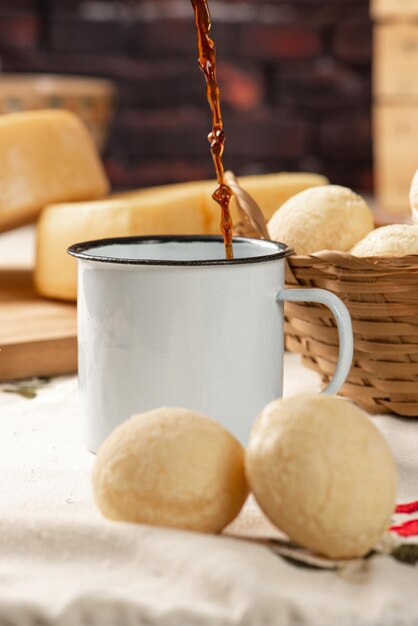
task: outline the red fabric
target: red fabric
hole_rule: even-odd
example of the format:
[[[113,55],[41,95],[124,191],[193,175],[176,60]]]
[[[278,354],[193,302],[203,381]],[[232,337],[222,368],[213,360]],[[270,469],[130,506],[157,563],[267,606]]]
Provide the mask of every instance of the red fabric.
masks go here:
[[[399,525],[395,525],[390,528],[391,531],[396,533],[401,536],[405,537],[409,537],[418,535],[418,519],[414,520],[410,520]]]
[[[418,512],[418,501],[414,501],[416,502],[413,502],[402,504],[397,505],[395,512],[399,514],[400,513],[408,514]]]

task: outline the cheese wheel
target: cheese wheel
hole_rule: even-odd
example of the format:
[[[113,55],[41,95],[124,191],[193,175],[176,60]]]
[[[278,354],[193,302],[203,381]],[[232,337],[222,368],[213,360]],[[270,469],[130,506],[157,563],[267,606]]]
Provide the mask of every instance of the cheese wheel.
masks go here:
[[[267,221],[282,204],[294,195],[308,188],[325,185],[329,183],[328,179],[324,176],[312,173],[296,173],[281,172],[277,173],[238,177],[239,184],[256,200]],[[212,197],[217,185],[215,180],[176,184],[120,193],[115,195],[116,198],[132,198],[140,194],[152,194],[171,189],[175,193],[184,188],[195,189],[197,195],[203,194],[203,202],[206,214],[207,224],[206,234],[220,234],[220,207]],[[233,220],[236,221],[239,217],[234,198],[231,199],[231,209]]]
[[[98,199],[108,192],[108,182],[92,140],[82,122],[71,112],[60,110],[45,110],[43,111],[14,113],[0,116],[0,232],[32,221],[44,206],[54,202]]]
[[[58,204],[46,208],[39,221],[37,231],[37,252],[35,276],[35,284],[40,294],[49,297],[70,300],[76,300],[76,261],[65,252],[73,243],[109,237],[142,235],[199,234],[220,234],[220,208],[211,196],[216,187],[216,181],[199,181],[150,188],[115,194],[107,200],[98,202]],[[254,195],[267,218],[272,207],[276,208],[298,190],[325,183],[326,179],[320,175],[279,173],[254,177],[240,177],[240,184]],[[238,218],[233,207],[233,218]]]
[[[76,260],[67,254],[67,248],[74,243],[102,238],[141,235],[197,234],[207,232],[206,215],[202,202],[202,198],[193,187],[186,186],[176,194],[171,190],[165,190],[153,195],[147,193],[95,202],[52,205],[43,212],[38,222],[36,254],[35,285],[39,293],[47,297],[69,300],[75,300],[77,293]]]

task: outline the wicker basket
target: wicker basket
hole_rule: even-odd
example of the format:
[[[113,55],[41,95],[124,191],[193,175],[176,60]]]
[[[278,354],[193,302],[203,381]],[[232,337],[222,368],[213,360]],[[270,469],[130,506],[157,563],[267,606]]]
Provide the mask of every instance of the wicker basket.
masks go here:
[[[370,259],[356,258],[347,253],[325,251],[308,256],[293,256],[288,259],[286,281],[288,286],[318,287],[330,290],[339,296],[346,304],[352,317],[354,336],[354,360],[348,379],[341,392],[371,413],[392,412],[403,416],[418,417],[418,256]],[[324,382],[328,382],[335,369],[338,353],[338,332],[331,312],[320,304],[286,303],[285,314],[286,346],[288,350],[301,354],[303,364],[321,374]]]

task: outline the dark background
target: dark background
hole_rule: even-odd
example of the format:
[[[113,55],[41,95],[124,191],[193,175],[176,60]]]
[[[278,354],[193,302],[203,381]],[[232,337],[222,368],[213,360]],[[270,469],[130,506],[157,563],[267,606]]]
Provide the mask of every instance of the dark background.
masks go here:
[[[220,82],[226,134],[225,165],[239,174],[285,170],[305,170],[325,173],[333,182],[364,190],[372,188],[370,99],[371,29],[367,0],[212,1],[213,34],[218,50],[218,77]],[[196,36],[190,0],[103,1],[61,0],[0,0],[0,69],[4,72],[46,72],[101,76],[116,80],[119,90],[117,110],[105,154],[105,164],[115,187],[130,187],[214,177],[206,136],[210,128],[210,114],[205,98],[204,82],[196,61]]]

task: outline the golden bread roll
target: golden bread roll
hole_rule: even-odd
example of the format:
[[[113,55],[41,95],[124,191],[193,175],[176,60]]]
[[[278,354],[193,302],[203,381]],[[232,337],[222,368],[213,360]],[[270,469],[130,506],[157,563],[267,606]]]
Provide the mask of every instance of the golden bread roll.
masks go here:
[[[34,220],[44,206],[53,202],[87,200],[103,197],[108,191],[109,185],[95,146],[85,126],[77,116],[67,111],[59,110],[43,110],[40,111],[13,113],[0,116],[0,231],[16,227]]]
[[[93,474],[93,490],[96,503],[103,515],[111,519],[213,533],[218,533],[236,517],[245,501],[248,491],[244,468],[244,451],[238,441],[227,431],[212,419],[198,413],[180,408],[160,408],[155,410],[136,415],[115,429],[99,450]]]
[[[372,257],[379,256],[394,257],[412,255],[418,255],[418,225],[400,224],[392,224],[377,229],[371,232],[354,246],[351,252],[354,256],[363,257]]]
[[[360,557],[369,551],[388,527],[395,504],[396,492],[396,468],[386,441],[364,412],[347,401],[322,395],[308,394],[275,401],[266,406],[254,425],[246,455],[246,469],[248,481],[261,508],[274,524],[296,542],[316,552],[332,558]]]
[[[346,251],[350,250],[353,245],[373,229],[373,215],[363,198],[348,188],[335,185],[327,185],[307,189],[290,198],[273,216],[267,225],[271,239],[284,243],[293,248],[297,254],[304,255],[327,249]]]

